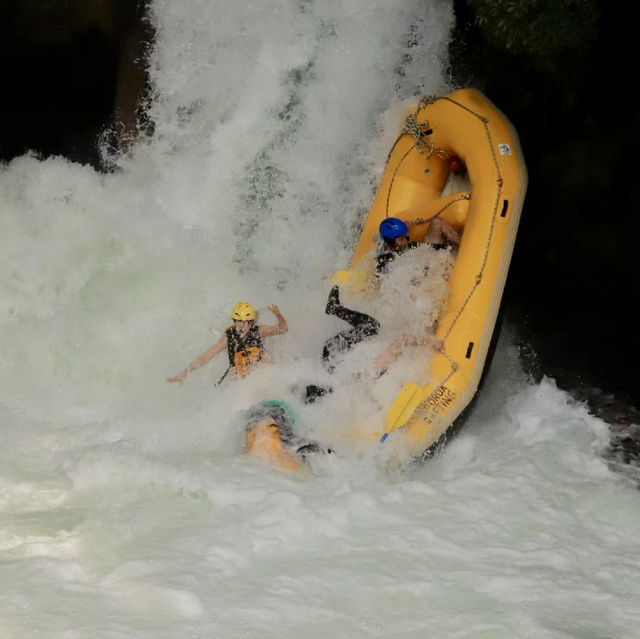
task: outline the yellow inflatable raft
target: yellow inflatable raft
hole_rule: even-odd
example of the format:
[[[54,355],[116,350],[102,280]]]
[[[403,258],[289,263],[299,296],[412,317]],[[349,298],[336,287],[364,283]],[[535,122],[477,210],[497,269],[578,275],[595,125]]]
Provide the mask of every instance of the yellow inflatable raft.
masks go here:
[[[382,442],[387,438],[403,438],[408,455],[420,455],[438,441],[469,405],[477,392],[488,355],[513,250],[527,184],[527,173],[517,134],[505,116],[481,93],[472,89],[461,89],[445,96],[425,98],[408,113],[401,132],[392,149],[375,199],[362,228],[349,270],[337,273],[335,280],[364,291],[375,272],[376,239],[380,222],[388,216],[409,220],[441,216],[463,235],[450,275],[448,301],[438,320],[436,338],[442,342],[443,350],[426,362],[422,378],[408,381],[389,407],[384,432],[378,433]],[[468,177],[468,190],[444,194],[454,159],[464,162]],[[428,225],[422,224],[420,233],[410,239],[420,241],[424,239]]]

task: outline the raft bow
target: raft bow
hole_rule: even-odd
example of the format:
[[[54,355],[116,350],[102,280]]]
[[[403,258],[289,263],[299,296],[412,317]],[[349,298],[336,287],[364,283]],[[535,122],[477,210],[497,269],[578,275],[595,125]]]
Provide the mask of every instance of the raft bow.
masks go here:
[[[516,131],[504,115],[479,90],[461,89],[445,96],[424,98],[406,117],[401,131],[389,154],[379,189],[364,224],[348,271],[337,272],[334,281],[348,283],[357,291],[364,291],[375,274],[375,248],[380,221],[390,216],[406,220],[443,218],[463,235],[448,281],[449,298],[437,322],[436,339],[442,342],[444,348],[425,363],[424,378],[408,381],[388,409],[385,430],[376,436],[384,442],[394,430],[394,437],[403,437],[408,455],[417,456],[437,443],[470,405],[477,393],[490,359],[489,354],[517,232],[527,184],[527,171]],[[447,194],[443,193],[452,170],[459,170],[464,165],[471,189]],[[428,225],[421,225],[419,230],[412,230],[411,240],[421,242],[425,237]]]

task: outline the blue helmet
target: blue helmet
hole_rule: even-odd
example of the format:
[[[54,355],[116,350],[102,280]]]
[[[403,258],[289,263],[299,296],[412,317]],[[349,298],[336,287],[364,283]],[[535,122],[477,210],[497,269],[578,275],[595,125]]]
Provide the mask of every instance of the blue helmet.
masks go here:
[[[392,217],[388,217],[381,222],[379,229],[380,236],[385,240],[392,240],[409,234],[409,230],[405,222],[400,219]]]

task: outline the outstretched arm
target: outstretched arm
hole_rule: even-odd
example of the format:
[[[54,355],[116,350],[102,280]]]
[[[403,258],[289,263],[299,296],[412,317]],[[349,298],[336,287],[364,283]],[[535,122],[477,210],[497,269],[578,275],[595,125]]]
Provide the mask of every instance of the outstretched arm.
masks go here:
[[[288,324],[276,305],[271,305],[267,308],[275,315],[278,320],[278,324],[274,326],[260,326],[259,329],[261,337],[265,337],[282,334],[288,332]]]
[[[167,378],[166,381],[170,383],[179,382],[181,385],[188,372],[192,372],[211,360],[215,356],[226,349],[227,345],[227,338],[225,334],[205,352],[200,355],[194,360],[177,375]]]
[[[441,341],[437,340],[432,335],[425,335],[421,337],[410,336],[405,333],[391,343],[389,347],[375,359],[376,368],[381,374],[394,362],[398,359],[405,347],[410,346],[430,346],[439,352],[443,352],[443,345]]]

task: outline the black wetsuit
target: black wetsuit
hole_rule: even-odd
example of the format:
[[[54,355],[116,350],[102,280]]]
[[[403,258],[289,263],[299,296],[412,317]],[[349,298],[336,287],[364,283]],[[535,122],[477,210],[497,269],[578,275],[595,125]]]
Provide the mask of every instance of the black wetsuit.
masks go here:
[[[403,251],[390,250],[379,254],[376,259],[376,275],[380,276],[380,275],[388,273],[390,263],[394,261],[398,256],[403,254],[408,249],[412,249],[418,246],[418,242],[409,242]],[[448,242],[424,242],[433,248],[438,251],[449,248]],[[425,266],[424,271],[424,275],[427,275],[429,268]]]
[[[329,372],[333,372],[338,355],[349,350],[358,343],[369,337],[377,335],[380,329],[380,324],[376,319],[366,314],[347,308],[340,304],[338,287],[334,286],[331,290],[326,310],[327,314],[334,315],[350,324],[352,328],[348,330],[340,332],[325,342],[322,354],[322,359]]]
[[[412,241],[405,245],[401,251],[394,249],[380,253],[376,258],[376,272],[379,274],[387,273],[389,269],[389,264],[408,249],[412,249],[417,247],[418,243]]]

